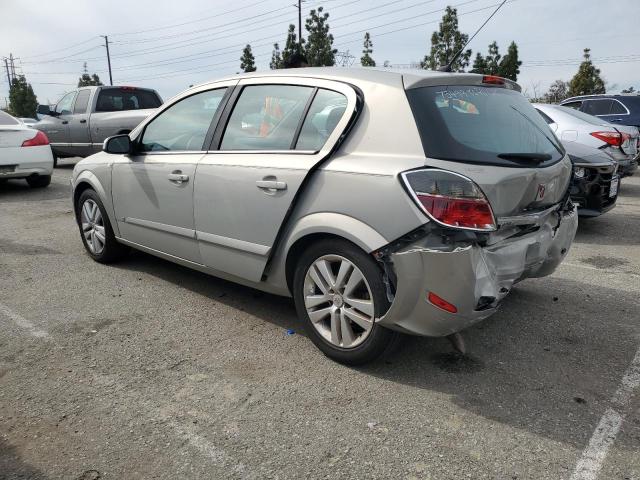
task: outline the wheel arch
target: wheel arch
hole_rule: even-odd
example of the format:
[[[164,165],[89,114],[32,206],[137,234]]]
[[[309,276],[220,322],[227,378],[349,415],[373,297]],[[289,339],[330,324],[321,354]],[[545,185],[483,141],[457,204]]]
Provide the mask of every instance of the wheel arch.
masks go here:
[[[285,254],[284,273],[288,290],[292,292],[293,275],[297,260],[308,246],[318,241],[333,238],[347,241],[369,254],[385,245],[389,242],[378,232],[370,226],[355,218],[340,214],[328,212],[311,214],[302,218],[296,223],[286,241],[284,250]]]
[[[95,174],[89,171],[85,170],[78,175],[74,182],[73,193],[73,205],[74,213],[76,217],[76,221],[78,220],[77,213],[77,203],[82,193],[88,189],[94,190],[99,196],[106,211],[113,230],[116,236],[119,236],[119,231],[112,205],[111,199],[107,192],[98,178]]]

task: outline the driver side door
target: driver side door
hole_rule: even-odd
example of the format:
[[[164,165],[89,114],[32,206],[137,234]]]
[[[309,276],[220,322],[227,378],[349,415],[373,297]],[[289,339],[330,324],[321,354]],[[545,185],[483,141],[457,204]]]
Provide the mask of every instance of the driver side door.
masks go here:
[[[70,136],[69,121],[72,116],[74,101],[78,92],[74,91],[64,95],[54,108],[54,115],[46,116],[46,122],[42,122],[43,130],[49,139],[51,145],[59,152],[66,154],[72,154],[70,146]]]
[[[113,163],[112,172],[112,193],[115,212],[121,237],[138,245],[195,263],[202,263],[195,235],[193,204],[193,189],[198,161],[204,154],[204,146],[211,138],[219,112],[228,98],[227,87],[201,91],[180,99],[164,109],[146,125],[135,143],[135,154],[121,157]]]

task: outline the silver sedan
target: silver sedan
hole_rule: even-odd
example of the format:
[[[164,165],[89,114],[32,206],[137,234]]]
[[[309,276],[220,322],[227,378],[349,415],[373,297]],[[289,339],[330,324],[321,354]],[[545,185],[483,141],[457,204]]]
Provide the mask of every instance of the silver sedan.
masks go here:
[[[572,164],[552,132],[513,82],[494,76],[417,71],[401,73],[371,69],[319,69],[307,68],[237,76],[197,86],[172,99],[129,134],[107,138],[103,151],[79,162],[73,171],[73,199],[80,235],[89,256],[103,264],[123,258],[132,247],[176,263],[278,295],[292,296],[300,319],[312,341],[329,357],[348,364],[365,363],[380,355],[398,333],[447,337],[490,316],[518,281],[551,274],[567,254],[577,227],[577,214],[567,196]]]

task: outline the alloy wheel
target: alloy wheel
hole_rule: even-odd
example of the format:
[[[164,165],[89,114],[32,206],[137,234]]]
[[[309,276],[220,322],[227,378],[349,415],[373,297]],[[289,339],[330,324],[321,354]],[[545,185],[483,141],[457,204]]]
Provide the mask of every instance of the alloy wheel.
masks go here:
[[[97,203],[91,199],[86,199],[82,205],[81,214],[81,219],[82,231],[88,248],[92,254],[99,255],[103,252],[106,240],[103,218]]]
[[[304,295],[305,308],[313,326],[320,335],[332,345],[343,348],[353,348],[361,344],[370,334],[374,325],[375,311],[372,293],[369,285],[359,268],[346,258],[338,255],[324,255],[313,262],[305,274]]]

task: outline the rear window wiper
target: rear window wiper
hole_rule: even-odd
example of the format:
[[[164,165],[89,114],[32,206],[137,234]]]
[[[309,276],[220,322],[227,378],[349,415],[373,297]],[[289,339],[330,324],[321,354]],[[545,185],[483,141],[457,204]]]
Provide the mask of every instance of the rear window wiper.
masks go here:
[[[543,153],[522,153],[518,152],[516,153],[501,153],[496,156],[502,159],[513,160],[522,160],[534,162],[539,163],[550,160],[553,157],[549,154]]]

